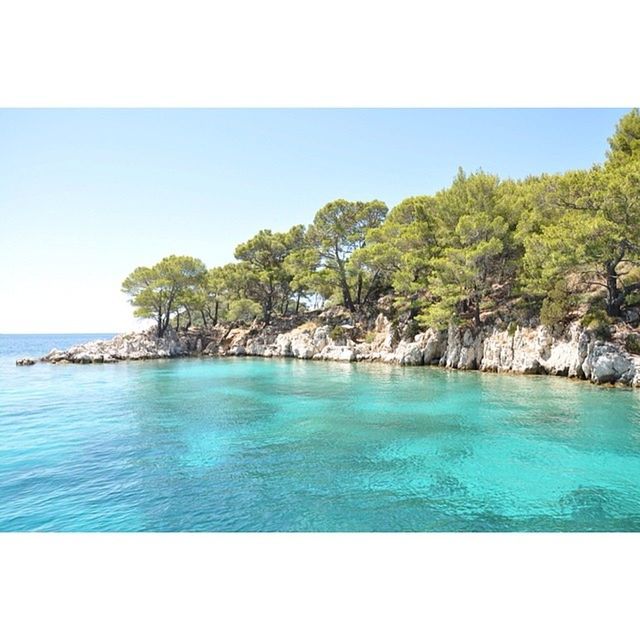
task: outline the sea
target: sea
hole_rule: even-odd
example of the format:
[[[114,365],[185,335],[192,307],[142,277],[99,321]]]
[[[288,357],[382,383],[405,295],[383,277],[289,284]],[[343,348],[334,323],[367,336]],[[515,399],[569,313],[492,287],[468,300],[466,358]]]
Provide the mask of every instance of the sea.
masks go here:
[[[522,376],[445,370],[440,368],[254,358],[202,359],[198,358],[106,364],[16,366],[14,360],[110,335],[0,335],[0,531],[136,532],[141,531],[283,531],[417,531],[421,532],[502,531],[640,531],[640,390],[608,387],[548,376]]]

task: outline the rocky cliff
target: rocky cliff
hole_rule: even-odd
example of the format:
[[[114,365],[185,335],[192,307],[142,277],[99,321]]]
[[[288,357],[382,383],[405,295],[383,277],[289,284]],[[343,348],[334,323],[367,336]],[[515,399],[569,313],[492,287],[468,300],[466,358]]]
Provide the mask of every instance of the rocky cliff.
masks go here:
[[[265,327],[257,323],[248,328],[217,327],[210,331],[194,330],[178,333],[170,330],[159,340],[153,330],[116,336],[111,340],[96,341],[76,346],[64,351],[55,349],[40,360],[52,363],[108,363],[117,361],[192,356],[236,356],[291,357],[304,359],[346,361],[376,361],[408,366],[437,365],[459,369],[528,374],[549,374],[589,380],[595,383],[617,383],[640,387],[640,357],[627,352],[621,344],[601,340],[575,322],[559,334],[543,326],[532,328],[511,326],[507,329],[484,327],[480,329],[452,327],[447,331],[429,329],[410,338],[401,338],[399,328],[381,313],[369,331],[346,323],[329,312]]]

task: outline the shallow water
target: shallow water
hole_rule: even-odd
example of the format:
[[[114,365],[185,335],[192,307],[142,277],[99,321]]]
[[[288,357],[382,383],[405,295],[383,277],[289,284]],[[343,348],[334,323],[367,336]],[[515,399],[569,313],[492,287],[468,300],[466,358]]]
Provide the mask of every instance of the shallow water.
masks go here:
[[[35,355],[88,338],[76,336],[0,336],[0,530],[116,531],[640,531],[640,391],[606,388],[549,377],[524,377],[378,365],[247,358],[137,362],[104,365],[14,366],[16,356]]]

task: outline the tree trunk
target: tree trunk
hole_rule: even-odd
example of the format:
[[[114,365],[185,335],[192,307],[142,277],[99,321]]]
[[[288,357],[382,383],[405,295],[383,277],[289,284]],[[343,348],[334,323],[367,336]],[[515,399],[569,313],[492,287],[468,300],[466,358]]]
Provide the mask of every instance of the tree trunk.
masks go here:
[[[607,274],[607,313],[611,316],[615,318],[619,317],[622,313],[622,303],[624,299],[624,294],[618,287],[618,276],[614,274],[614,275]]]
[[[351,312],[355,312],[355,308],[348,285],[343,261],[340,259],[337,245],[335,248],[335,257],[338,268],[338,272],[343,299],[344,306]]]
[[[343,301],[344,305],[351,313],[355,312],[355,306],[352,299],[348,286],[345,284],[342,285]]]
[[[267,301],[263,306],[263,321],[267,326],[270,322],[272,311],[270,301]]]
[[[618,252],[605,264],[606,268],[607,307],[607,312],[610,316],[617,317],[621,316],[622,308],[625,296],[625,289],[619,287],[619,276],[616,269],[623,260],[630,247],[626,239],[621,241]]]
[[[296,316],[297,315],[299,311],[300,302],[301,298],[301,294],[300,291],[297,295],[295,311]]]
[[[475,302],[474,309],[474,320],[476,327],[480,327],[481,323],[480,316],[480,302],[479,300]]]
[[[621,315],[621,309],[624,296],[623,292],[621,292],[618,286],[618,276],[616,270],[617,265],[610,261],[607,265],[606,287],[607,289],[607,314],[613,317],[617,317]]]
[[[271,317],[274,311],[274,290],[272,282],[270,280],[269,284],[269,288],[266,290],[266,294],[261,304],[263,311],[263,321],[266,325],[270,323]],[[277,305],[275,310],[277,313]]]
[[[380,272],[378,269],[374,274],[370,284],[366,293],[363,300],[363,304],[368,302],[371,294],[375,291],[375,287],[376,287]]]
[[[164,334],[164,333],[168,327],[170,322],[170,317],[171,309],[173,302],[173,296],[171,296],[168,301],[164,319],[163,323],[162,334]]]

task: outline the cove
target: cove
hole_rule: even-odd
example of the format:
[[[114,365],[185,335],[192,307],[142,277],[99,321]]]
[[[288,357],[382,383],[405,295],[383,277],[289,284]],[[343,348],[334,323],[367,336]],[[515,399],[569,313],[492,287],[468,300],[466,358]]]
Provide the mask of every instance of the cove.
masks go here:
[[[234,358],[131,362],[83,367],[68,365],[4,369],[0,397],[0,531],[640,531],[640,394],[628,389],[600,387],[547,376],[521,376],[356,363],[312,362],[289,359]]]

